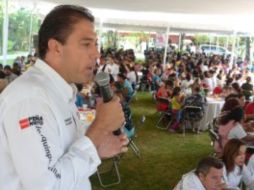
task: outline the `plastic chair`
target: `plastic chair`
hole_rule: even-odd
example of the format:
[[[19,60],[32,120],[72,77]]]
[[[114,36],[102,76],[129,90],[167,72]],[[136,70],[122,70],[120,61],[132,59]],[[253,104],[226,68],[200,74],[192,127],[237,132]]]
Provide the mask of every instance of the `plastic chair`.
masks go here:
[[[126,128],[124,128],[124,131],[127,136],[129,140],[129,144],[128,145],[132,150],[136,156],[140,158],[141,157],[141,153],[138,147],[135,143],[134,140],[135,133],[135,129],[134,127],[130,130],[129,130]]]
[[[204,114],[202,108],[197,106],[185,106],[183,110],[183,117],[184,121],[183,130],[183,136],[184,134],[185,136],[186,126],[189,122],[191,125],[192,130],[193,128],[195,123],[196,124],[199,126],[199,123],[203,117]]]
[[[97,174],[99,181],[100,185],[104,188],[110,187],[121,183],[121,178],[120,173],[118,167],[120,160],[124,154],[122,154],[102,161],[104,162],[108,161],[112,162],[111,168],[107,170],[104,170],[102,171],[99,166],[97,170]],[[136,128],[133,126],[130,130],[125,127],[124,126],[123,130],[129,139],[129,145],[128,145],[133,151],[135,155],[139,158],[141,157],[141,153],[138,147],[134,142],[134,138],[136,133]],[[107,183],[106,184],[105,179],[101,179],[104,177],[101,175],[105,174],[109,174],[113,172],[114,172],[116,176],[116,178],[113,182]],[[146,119],[144,115],[143,115],[140,120],[141,125],[142,124],[144,123]],[[131,115],[130,113],[129,120],[131,120]]]
[[[162,98],[156,98],[156,107],[157,111],[160,115],[160,116],[155,126],[160,129],[164,129],[164,130],[168,129],[172,121],[172,112],[170,108],[169,108],[170,103],[168,99]],[[166,124],[167,125],[161,125],[161,124],[165,119],[167,121]]]
[[[124,126],[124,131],[127,136],[129,140],[129,144],[128,145],[132,150],[135,155],[139,158],[141,157],[141,152],[137,145],[135,144],[134,140],[136,133],[136,128],[133,124],[132,122],[132,126],[133,125],[131,129],[129,129],[125,127]],[[140,123],[143,124],[144,124],[144,123],[146,119],[144,115],[140,118]],[[130,121],[132,120],[132,116],[130,113],[129,118],[128,120]]]
[[[106,159],[101,162],[103,162],[102,164],[106,162],[107,161],[112,161],[112,164],[110,168],[106,169],[103,170],[101,165],[97,169],[97,174],[101,187],[105,188],[110,187],[115,185],[120,184],[121,180],[120,172],[119,171],[118,166],[120,159],[120,155],[114,157],[107,159]],[[105,179],[101,179],[104,178],[101,176],[106,175],[108,175],[113,172],[114,172],[116,176],[116,179],[111,182],[106,183]]]

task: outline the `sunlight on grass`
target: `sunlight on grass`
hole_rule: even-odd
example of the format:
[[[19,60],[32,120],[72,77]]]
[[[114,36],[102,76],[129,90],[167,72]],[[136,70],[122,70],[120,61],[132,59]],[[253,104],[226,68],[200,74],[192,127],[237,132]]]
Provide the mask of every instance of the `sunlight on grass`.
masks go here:
[[[133,154],[132,150],[129,150],[121,159],[119,166],[121,177],[121,184],[114,186],[106,189],[119,190],[172,190],[183,174],[193,169],[201,158],[211,153],[212,150],[210,144],[209,138],[207,133],[203,133],[198,135],[190,133],[187,133],[185,137],[180,133],[172,134],[164,130],[156,129],[155,124],[159,116],[156,112],[155,105],[151,95],[147,92],[141,92],[137,94],[137,100],[134,100],[131,104],[134,122],[137,128],[137,138],[135,138],[135,142],[140,149],[142,154],[140,159]],[[102,189],[99,184],[97,176],[95,174],[92,178],[93,189],[98,190]],[[143,114],[146,118],[145,124],[141,124],[140,120]],[[105,180],[109,180],[115,177],[109,175]]]

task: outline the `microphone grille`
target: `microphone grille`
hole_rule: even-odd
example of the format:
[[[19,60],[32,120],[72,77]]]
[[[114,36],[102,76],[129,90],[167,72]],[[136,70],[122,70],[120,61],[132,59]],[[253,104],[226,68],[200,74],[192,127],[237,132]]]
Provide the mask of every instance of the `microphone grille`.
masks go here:
[[[103,72],[99,72],[98,74],[97,72],[95,79],[96,83],[100,86],[104,86],[109,84],[110,80],[110,77],[108,73]]]

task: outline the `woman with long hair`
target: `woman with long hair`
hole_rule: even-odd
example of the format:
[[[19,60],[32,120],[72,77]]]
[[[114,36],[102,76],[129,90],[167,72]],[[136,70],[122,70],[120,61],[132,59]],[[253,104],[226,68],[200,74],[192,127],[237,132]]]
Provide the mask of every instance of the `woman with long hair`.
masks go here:
[[[216,153],[220,156],[224,147],[228,140],[232,138],[236,138],[240,139],[246,136],[247,135],[242,126],[241,123],[244,117],[244,113],[242,107],[241,109],[240,103],[238,99],[233,98],[226,101],[222,109],[222,111],[218,119],[219,126],[218,127],[219,142],[216,141],[214,147]]]
[[[239,139],[248,144],[252,143],[254,140],[254,136],[249,134],[245,131],[245,129],[248,124],[244,124],[244,111],[238,98],[231,98],[227,99],[222,109],[222,111],[218,119],[219,126],[218,133],[219,137],[219,141],[215,143],[214,147],[215,151],[218,155],[221,155],[222,150],[229,139],[233,139],[234,138]]]
[[[245,162],[245,155],[247,147],[241,140],[237,139],[232,139],[228,141],[223,150],[222,161],[224,162],[223,175],[224,180],[228,188],[237,188],[239,185],[242,180],[248,188],[253,189],[254,185],[254,176],[252,176],[248,168],[246,167]]]

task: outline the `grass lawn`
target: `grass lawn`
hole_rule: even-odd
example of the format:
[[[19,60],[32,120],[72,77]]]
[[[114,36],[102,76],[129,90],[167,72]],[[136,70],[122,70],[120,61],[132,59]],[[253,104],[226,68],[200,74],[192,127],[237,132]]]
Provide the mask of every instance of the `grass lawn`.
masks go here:
[[[198,160],[203,157],[211,153],[212,149],[210,145],[210,141],[207,133],[203,133],[198,135],[190,133],[187,133],[185,137],[180,133],[174,134],[159,129],[155,127],[155,124],[158,119],[158,113],[156,113],[155,104],[151,96],[148,92],[140,92],[136,95],[138,100],[134,100],[131,104],[134,122],[137,127],[137,138],[135,138],[135,142],[140,149],[142,154],[140,159],[134,155],[131,149],[121,159],[119,166],[121,177],[121,184],[107,188],[113,190],[172,190],[183,174],[195,168]],[[93,190],[97,190],[104,189],[99,186],[97,175],[95,175],[90,179],[92,180]],[[140,119],[142,115],[146,115],[146,121],[142,126],[140,123]],[[105,178],[107,180],[114,179],[114,176],[109,175],[109,179]]]

